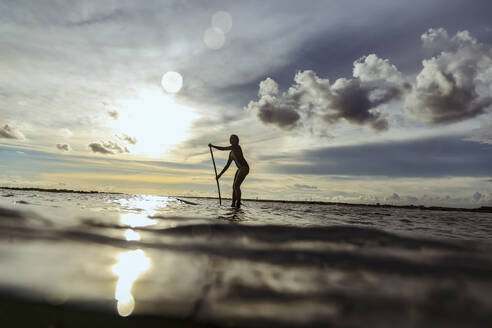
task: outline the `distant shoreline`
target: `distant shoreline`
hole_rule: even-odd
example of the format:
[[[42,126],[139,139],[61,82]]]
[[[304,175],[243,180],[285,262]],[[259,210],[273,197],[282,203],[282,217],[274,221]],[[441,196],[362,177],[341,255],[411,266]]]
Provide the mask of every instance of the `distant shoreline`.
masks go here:
[[[492,213],[492,207],[487,206],[483,206],[478,208],[461,208],[445,207],[435,206],[413,205],[400,205],[382,204],[378,203],[374,204],[359,204],[339,202],[310,201],[279,200],[265,199],[248,199],[244,199],[244,201],[262,202],[283,203],[314,205],[328,205],[357,206],[361,206],[383,208],[417,209],[423,210],[440,211],[467,212]],[[182,196],[172,196],[175,197],[189,198],[206,199],[219,199],[216,197],[194,196]],[[229,198],[221,198],[224,200],[232,200]]]
[[[374,204],[358,204],[338,202],[310,201],[281,200],[267,199],[243,199],[244,201],[259,202],[284,203],[294,204],[317,205],[327,205],[360,206],[386,208],[415,209],[437,211],[462,212],[492,213],[492,206],[484,206],[477,208],[459,208],[435,206],[413,205],[400,205],[382,204],[378,203]],[[63,193],[99,194],[126,194],[119,192],[88,191],[65,189],[40,188],[28,187],[0,187],[0,190],[36,191],[44,192]],[[208,199],[218,199],[217,197],[195,196],[176,195],[171,197],[187,198]],[[230,200],[230,198],[222,198],[225,200]]]
[[[62,193],[71,193],[92,194],[123,194],[125,193],[117,192],[113,192],[91,191],[74,190],[68,189],[44,188],[24,187],[0,187],[0,190],[8,190],[29,191],[39,191],[43,192]]]

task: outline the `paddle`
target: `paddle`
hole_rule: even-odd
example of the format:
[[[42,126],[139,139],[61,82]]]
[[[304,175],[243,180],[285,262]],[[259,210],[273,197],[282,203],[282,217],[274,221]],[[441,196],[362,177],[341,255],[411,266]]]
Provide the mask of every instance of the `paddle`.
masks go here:
[[[216,179],[218,191],[219,199],[219,205],[221,205],[221,197],[219,181],[217,177],[217,173],[216,166],[212,149],[211,145],[210,147],[210,151],[213,163]]]

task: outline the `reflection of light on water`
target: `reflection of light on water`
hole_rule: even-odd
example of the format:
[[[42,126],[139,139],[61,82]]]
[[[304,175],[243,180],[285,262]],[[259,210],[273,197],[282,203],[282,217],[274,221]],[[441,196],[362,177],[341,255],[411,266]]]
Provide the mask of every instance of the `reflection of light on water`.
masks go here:
[[[117,301],[117,309],[120,316],[128,316],[134,311],[135,301],[131,293],[132,286],[138,277],[150,267],[150,259],[146,256],[144,251],[140,249],[139,249],[118,254],[118,262],[113,267],[113,272],[119,276],[119,278],[116,286],[115,297]]]
[[[135,305],[135,300],[131,292],[134,283],[142,273],[149,269],[151,261],[141,249],[120,253],[117,258],[118,262],[112,268],[113,272],[119,277],[116,285],[115,298],[117,301],[117,310],[120,316],[128,316],[133,312]],[[130,227],[124,231],[126,241],[140,241],[141,237],[139,233],[130,228],[143,227],[157,224],[157,220],[148,217],[153,215],[160,210],[166,207],[169,200],[167,197],[145,196],[137,196],[127,199],[123,198],[116,201],[121,205],[123,209],[134,212],[122,214],[120,218],[121,223]],[[141,213],[133,213],[138,210]]]
[[[131,227],[143,227],[147,226],[154,225],[158,222],[157,221],[153,219],[149,219],[146,214],[130,213],[126,213],[128,214],[123,214],[120,219],[121,223],[122,223]]]
[[[148,215],[154,215],[157,211],[164,210],[167,206],[170,200],[169,197],[163,197],[147,195],[138,195],[128,199],[124,198],[119,199],[114,202],[120,205],[122,209],[133,212],[137,211],[141,211]]]
[[[140,241],[141,239],[140,234],[131,229],[127,229],[125,232],[125,237],[127,241]]]

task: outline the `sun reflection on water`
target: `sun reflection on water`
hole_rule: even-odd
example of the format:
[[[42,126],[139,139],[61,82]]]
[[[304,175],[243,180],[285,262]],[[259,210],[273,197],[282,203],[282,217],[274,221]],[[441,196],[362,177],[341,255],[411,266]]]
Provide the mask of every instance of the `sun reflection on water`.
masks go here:
[[[136,304],[131,291],[134,283],[141,274],[149,269],[151,263],[149,258],[148,258],[143,250],[138,249],[131,251],[125,252],[118,254],[118,262],[112,268],[114,273],[119,276],[116,287],[115,298],[117,301],[117,310],[120,316],[129,316],[133,311]]]
[[[156,220],[148,218],[147,214],[137,213],[126,213],[128,214],[122,214],[120,220],[122,224],[132,227],[132,228],[137,227],[143,227],[153,225],[154,225],[158,222]]]
[[[112,267],[112,271],[119,277],[116,285],[115,298],[117,302],[117,310],[119,315],[125,317],[130,315],[133,311],[135,307],[135,300],[132,294],[132,287],[141,274],[148,270],[151,265],[151,261],[142,249],[139,249],[130,251],[119,253],[117,257],[117,263]],[[122,214],[120,218],[120,222],[129,227],[124,233],[126,241],[141,241],[141,235],[132,228],[149,226],[157,224],[157,220],[148,217],[166,207],[169,200],[167,197],[137,196],[129,199],[122,199],[118,201],[126,209],[132,211],[138,211],[138,213],[133,212]]]
[[[140,234],[132,229],[127,229],[125,232],[125,237],[127,241],[140,241],[141,239]]]

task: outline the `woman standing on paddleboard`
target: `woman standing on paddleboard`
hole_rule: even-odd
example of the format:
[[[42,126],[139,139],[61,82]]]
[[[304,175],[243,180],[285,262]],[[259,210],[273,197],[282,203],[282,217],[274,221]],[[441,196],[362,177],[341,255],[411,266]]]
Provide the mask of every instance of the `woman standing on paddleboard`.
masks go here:
[[[239,144],[239,140],[238,136],[234,134],[230,136],[230,140],[231,146],[222,147],[209,144],[208,146],[224,151],[230,150],[229,158],[227,163],[221,172],[217,177],[218,180],[222,175],[229,167],[232,161],[234,161],[238,169],[235,175],[233,185],[232,202],[231,206],[234,207],[239,208],[241,204],[241,192],[240,187],[246,176],[249,172],[249,166],[243,155],[242,150]]]

